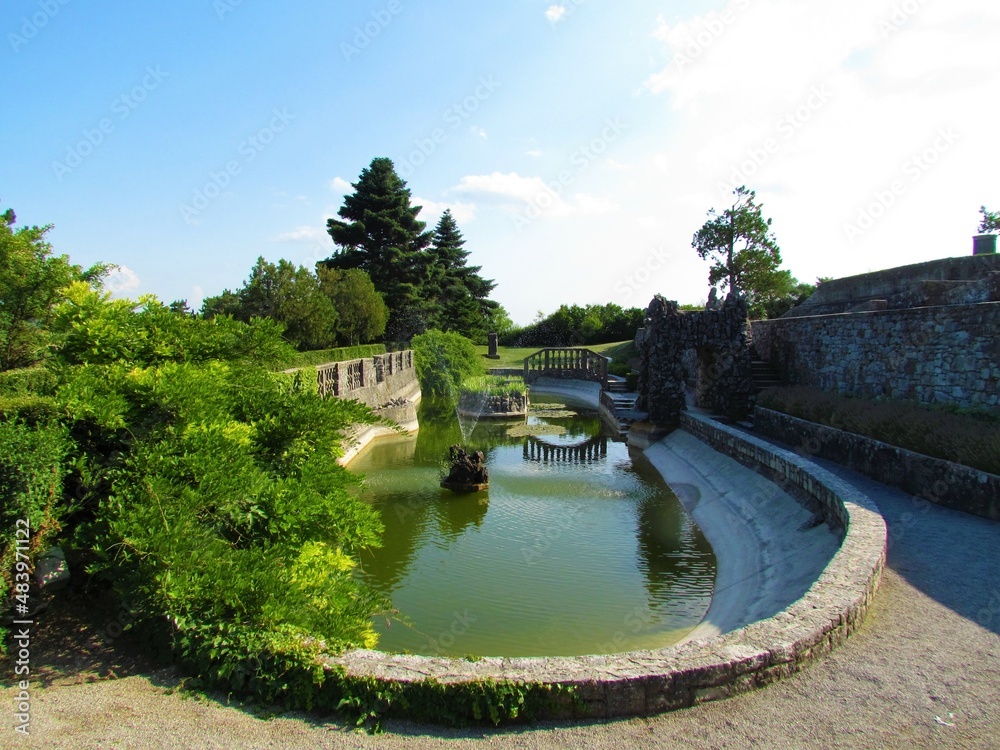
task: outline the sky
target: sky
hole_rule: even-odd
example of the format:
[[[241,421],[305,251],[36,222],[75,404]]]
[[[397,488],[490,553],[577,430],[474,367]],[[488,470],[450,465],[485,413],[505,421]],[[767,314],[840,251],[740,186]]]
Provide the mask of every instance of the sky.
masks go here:
[[[117,263],[108,285],[117,296],[185,299],[196,309],[204,297],[240,287],[258,256],[310,266],[336,249],[324,228],[373,157],[391,157],[430,229],[449,206],[483,275],[498,282],[493,295],[521,325],[564,304],[609,303],[644,308],[655,293],[688,304],[708,299],[708,266],[690,246],[709,209],[728,207],[739,184],[755,190],[789,269],[802,282],[970,253],[981,205],[1000,210],[997,134],[1000,85],[1000,5],[993,0],[842,0],[836,3],[776,0],[630,0],[515,0],[480,2],[394,0],[274,3],[257,0],[178,0],[161,3],[7,0],[0,26],[0,69],[5,90],[0,109],[0,208],[14,207],[20,224],[51,225],[53,249],[78,264]]]

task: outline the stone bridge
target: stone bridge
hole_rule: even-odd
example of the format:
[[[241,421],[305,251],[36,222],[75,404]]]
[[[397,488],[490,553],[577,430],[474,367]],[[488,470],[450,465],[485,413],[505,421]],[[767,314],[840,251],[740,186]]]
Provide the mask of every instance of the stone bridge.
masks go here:
[[[607,388],[608,368],[608,359],[602,355],[585,348],[569,347],[543,348],[524,360],[524,382],[529,385],[541,377],[585,380],[599,382],[603,388]]]

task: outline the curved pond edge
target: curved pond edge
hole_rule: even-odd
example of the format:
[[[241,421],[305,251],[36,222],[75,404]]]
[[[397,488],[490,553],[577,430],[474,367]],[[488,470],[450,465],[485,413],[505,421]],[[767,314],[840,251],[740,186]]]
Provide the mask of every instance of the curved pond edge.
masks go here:
[[[599,718],[654,714],[727,697],[762,686],[795,673],[829,653],[858,628],[880,583],[886,557],[887,527],[873,500],[813,462],[696,413],[682,413],[682,428],[718,451],[760,472],[788,492],[819,508],[827,522],[844,533],[842,543],[822,573],[804,596],[775,615],[718,636],[687,641],[662,649],[593,656],[540,658],[485,658],[474,660],[394,654],[358,649],[323,660],[332,682],[345,678],[390,683],[405,696],[409,691],[417,699],[429,686],[446,704],[451,693],[459,705],[478,684],[516,682],[528,688],[564,687],[572,691],[554,692],[535,718],[568,719]],[[424,710],[413,718],[433,721],[436,717]],[[411,713],[400,705],[401,715]]]

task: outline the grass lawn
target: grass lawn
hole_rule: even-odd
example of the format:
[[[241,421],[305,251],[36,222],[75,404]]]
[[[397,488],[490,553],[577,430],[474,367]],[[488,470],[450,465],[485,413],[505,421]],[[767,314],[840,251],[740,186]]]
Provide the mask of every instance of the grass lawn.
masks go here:
[[[500,367],[505,368],[523,368],[524,359],[544,347],[506,347],[502,346],[498,347],[499,360],[491,360],[484,358],[488,351],[488,346],[477,346],[476,351],[482,356],[488,368]],[[584,347],[596,352],[616,359],[621,358],[626,358],[631,355],[633,344],[632,340],[602,344],[595,344]]]

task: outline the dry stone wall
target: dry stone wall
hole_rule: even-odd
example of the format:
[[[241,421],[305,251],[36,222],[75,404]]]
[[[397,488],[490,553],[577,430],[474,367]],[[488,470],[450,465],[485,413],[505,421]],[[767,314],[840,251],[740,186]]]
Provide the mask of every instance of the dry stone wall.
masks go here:
[[[943,306],[755,321],[752,325],[753,344],[759,356],[773,364],[783,383],[814,386],[826,390],[870,398],[885,397],[937,404],[999,409],[1000,403],[1000,301],[976,304]]]

